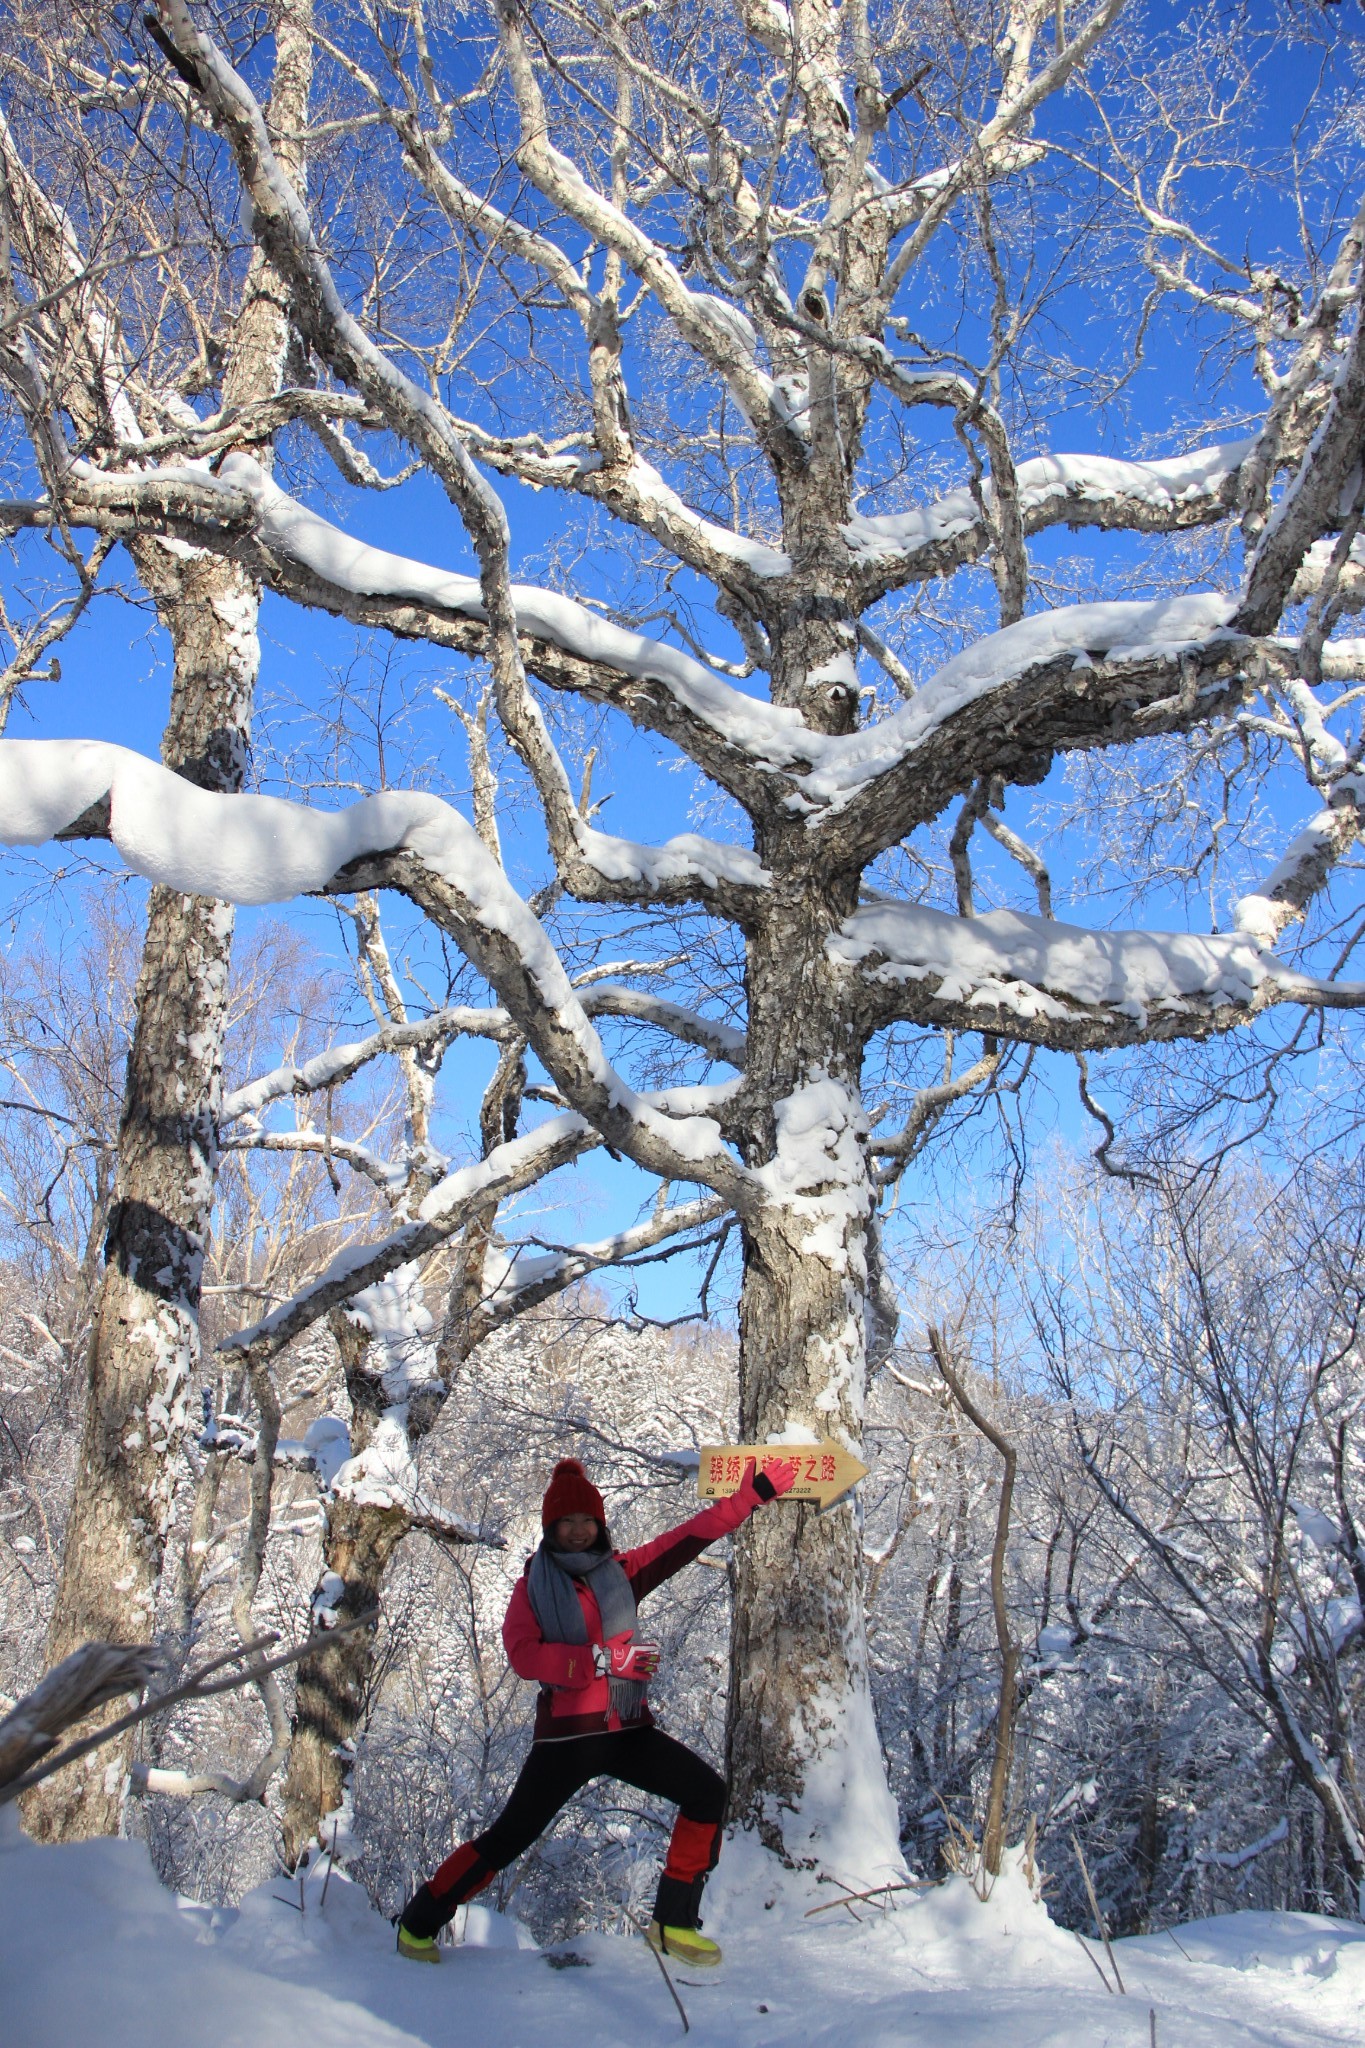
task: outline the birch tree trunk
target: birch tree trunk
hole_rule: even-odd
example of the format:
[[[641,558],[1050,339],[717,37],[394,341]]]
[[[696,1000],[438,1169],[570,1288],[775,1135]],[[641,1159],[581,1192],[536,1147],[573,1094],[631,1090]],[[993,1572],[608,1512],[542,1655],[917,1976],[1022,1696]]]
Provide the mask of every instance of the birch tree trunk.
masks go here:
[[[87,1360],[86,1417],[48,1646],[52,1666],[86,1641],[144,1642],[153,1630],[188,1388],[199,1357],[200,1288],[217,1170],[217,1121],[234,913],[226,904],[156,886],[151,890],[119,1137],[117,1186],[105,1243],[105,1273]],[[259,586],[242,567],[178,543],[150,539],[129,546],[144,587],[154,599],[174,654],[171,708],[161,750],[165,765],[206,790],[233,792],[242,786],[259,658]],[[56,1842],[119,1831],[132,1732],[36,1789],[24,1806],[27,1827],[35,1839]],[[278,389],[289,333],[287,297],[272,266],[258,253],[251,264],[222,387],[225,411]],[[311,76],[311,0],[292,0],[279,23],[272,117],[285,132],[302,124]],[[249,451],[268,463],[267,443]]]
[[[48,1647],[49,1663],[58,1663],[87,1640],[133,1643],[151,1636],[175,1483],[174,1456],[184,1424],[186,1393],[199,1356],[198,1317],[203,1261],[216,1173],[216,1129],[233,914],[225,904],[156,887],[151,892],[119,1138],[118,1184],[105,1243],[105,1274],[88,1356],[85,1424]],[[144,583],[152,587],[176,654],[171,713],[161,753],[165,764],[210,789],[240,788],[257,662],[256,593],[236,566],[208,560],[152,560],[152,546],[138,551]],[[66,1840],[118,1831],[132,1733],[34,1791],[26,1805],[27,1828],[39,1840]]]

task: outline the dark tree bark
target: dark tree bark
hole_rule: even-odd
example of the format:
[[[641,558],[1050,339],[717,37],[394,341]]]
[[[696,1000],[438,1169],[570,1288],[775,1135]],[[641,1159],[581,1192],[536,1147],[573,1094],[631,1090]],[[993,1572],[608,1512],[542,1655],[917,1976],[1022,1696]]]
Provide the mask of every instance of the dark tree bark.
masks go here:
[[[284,1790],[283,1833],[285,1866],[292,1870],[313,1842],[326,1838],[326,1817],[341,1810],[351,1777],[352,1744],[363,1723],[373,1672],[377,1621],[357,1627],[315,1651],[300,1665],[289,1767]],[[379,1607],[387,1565],[412,1524],[402,1507],[384,1508],[343,1498],[330,1501],[324,1548],[325,1578],[318,1592],[337,1621],[349,1621]]]

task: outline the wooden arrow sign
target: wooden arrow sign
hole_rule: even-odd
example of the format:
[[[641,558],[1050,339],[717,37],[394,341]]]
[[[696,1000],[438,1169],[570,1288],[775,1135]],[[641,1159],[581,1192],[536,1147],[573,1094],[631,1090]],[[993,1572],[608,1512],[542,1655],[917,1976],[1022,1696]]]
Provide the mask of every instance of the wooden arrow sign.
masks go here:
[[[754,1458],[760,1471],[764,1458],[797,1459],[800,1467],[795,1487],[783,1498],[817,1502],[822,1510],[834,1504],[867,1475],[868,1468],[848,1450],[827,1438],[820,1445],[780,1444],[701,1446],[698,1470],[698,1492],[702,1499],[719,1499],[737,1492],[748,1460]]]

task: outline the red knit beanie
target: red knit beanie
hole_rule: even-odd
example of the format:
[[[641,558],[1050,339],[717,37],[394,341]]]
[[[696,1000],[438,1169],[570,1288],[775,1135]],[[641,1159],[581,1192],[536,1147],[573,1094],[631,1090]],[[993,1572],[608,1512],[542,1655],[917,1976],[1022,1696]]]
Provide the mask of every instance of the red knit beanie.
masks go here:
[[[547,1531],[560,1518],[580,1513],[593,1516],[603,1528],[606,1524],[606,1513],[601,1495],[588,1478],[581,1464],[576,1459],[563,1459],[556,1464],[542,1504],[542,1526]]]

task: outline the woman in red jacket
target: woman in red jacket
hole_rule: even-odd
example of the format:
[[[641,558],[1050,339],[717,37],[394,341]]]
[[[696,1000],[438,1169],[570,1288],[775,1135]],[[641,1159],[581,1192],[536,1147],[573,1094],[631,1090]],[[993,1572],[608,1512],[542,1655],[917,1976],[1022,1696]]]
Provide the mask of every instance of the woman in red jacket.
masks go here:
[[[637,1605],[647,1594],[767,1502],[791,1489],[799,1470],[796,1459],[766,1459],[761,1473],[750,1460],[739,1490],[648,1544],[619,1554],[611,1548],[602,1498],[576,1460],[558,1463],[542,1504],[543,1539],[512,1594],[502,1635],[512,1669],[540,1685],[532,1748],[504,1810],[488,1830],[456,1849],[405,1906],[398,1920],[398,1952],[414,1960],[439,1961],[436,1936],[461,1904],[471,1899],[538,1837],[570,1798],[592,1779],[607,1775],[679,1806],[647,1938],[655,1948],[695,1964],[719,1964],[721,1949],[698,1932],[701,1890],[718,1857],[727,1786],[711,1765],[654,1726],[645,1694],[658,1663],[658,1647],[636,1639]]]

